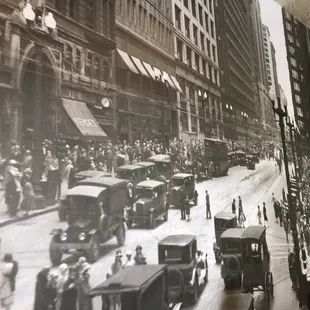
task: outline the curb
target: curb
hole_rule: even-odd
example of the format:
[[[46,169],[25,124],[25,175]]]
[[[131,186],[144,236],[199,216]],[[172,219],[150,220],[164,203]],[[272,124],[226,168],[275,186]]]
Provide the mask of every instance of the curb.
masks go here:
[[[46,209],[36,211],[33,213],[27,216],[23,217],[19,217],[6,220],[7,221],[0,222],[0,228],[16,223],[24,221],[38,216],[53,212],[58,210],[58,205],[56,206],[50,207],[44,208]]]

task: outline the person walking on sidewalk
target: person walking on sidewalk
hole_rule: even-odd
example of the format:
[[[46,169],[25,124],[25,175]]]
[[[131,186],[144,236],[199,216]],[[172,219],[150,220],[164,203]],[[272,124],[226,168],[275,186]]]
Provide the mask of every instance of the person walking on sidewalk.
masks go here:
[[[242,211],[243,213],[242,201],[240,196],[238,196],[238,205],[239,209],[238,212],[239,210],[238,215],[238,221],[240,221],[240,215]]]
[[[236,214],[236,208],[235,199],[233,199],[232,206],[232,213],[235,214]]]
[[[262,224],[262,216],[259,204],[258,206],[257,215],[258,225],[261,226]]]
[[[267,224],[268,227],[268,221],[267,212],[265,204],[265,202],[263,202],[263,212],[264,222],[264,226],[265,228]]]
[[[207,219],[211,219],[212,218],[210,208],[210,201],[208,192],[206,189],[205,193],[206,191],[206,217]]]

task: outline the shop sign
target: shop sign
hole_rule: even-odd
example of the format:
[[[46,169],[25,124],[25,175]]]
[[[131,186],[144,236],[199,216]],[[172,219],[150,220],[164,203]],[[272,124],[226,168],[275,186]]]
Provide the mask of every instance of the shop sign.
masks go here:
[[[74,122],[78,125],[82,126],[83,127],[92,128],[96,128],[98,127],[95,121],[91,119],[82,118],[78,117],[74,117]]]

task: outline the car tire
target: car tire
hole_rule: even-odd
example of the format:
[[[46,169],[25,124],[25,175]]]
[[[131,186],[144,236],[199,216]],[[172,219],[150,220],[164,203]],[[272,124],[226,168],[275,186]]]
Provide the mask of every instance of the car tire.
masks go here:
[[[89,251],[87,253],[88,261],[91,263],[95,263],[100,257],[100,243],[98,235],[93,235],[91,238],[90,242],[91,246]]]
[[[126,237],[126,231],[124,222],[123,222],[117,227],[116,232],[117,243],[119,247],[124,245]]]
[[[58,208],[58,216],[60,221],[62,222],[66,221],[67,217],[66,215],[66,211],[64,207],[60,206]]]
[[[155,223],[154,214],[152,212],[149,214],[148,227],[150,229],[154,229],[155,227]]]
[[[50,243],[49,252],[50,260],[53,266],[59,266],[61,262],[63,253],[58,249],[57,242],[56,243],[57,236],[53,236],[53,237]]]
[[[188,296],[188,303],[191,305],[195,305],[198,299],[198,290],[199,292],[198,286],[198,282],[196,278],[194,285],[193,292],[187,294]]]

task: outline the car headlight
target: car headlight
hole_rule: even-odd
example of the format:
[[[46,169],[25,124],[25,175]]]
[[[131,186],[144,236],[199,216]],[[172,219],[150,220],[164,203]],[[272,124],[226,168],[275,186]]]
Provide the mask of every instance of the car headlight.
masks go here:
[[[86,234],[83,232],[79,234],[79,239],[80,241],[84,241],[86,238]]]
[[[60,239],[62,241],[66,241],[68,236],[67,237],[67,232],[66,234],[65,232],[61,234]]]

